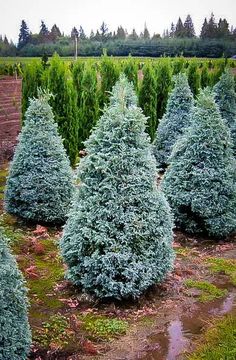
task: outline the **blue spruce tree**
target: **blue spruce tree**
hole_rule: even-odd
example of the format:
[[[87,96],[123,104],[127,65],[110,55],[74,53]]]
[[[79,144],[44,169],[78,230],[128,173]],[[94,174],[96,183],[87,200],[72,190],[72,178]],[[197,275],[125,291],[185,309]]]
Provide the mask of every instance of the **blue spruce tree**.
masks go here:
[[[235,85],[234,78],[232,74],[231,75],[228,69],[221,76],[219,82],[214,86],[215,98],[217,104],[218,104],[221,114],[223,118],[226,122],[229,127],[231,132],[231,136],[233,145],[234,155],[236,155],[236,100]]]
[[[12,163],[11,162],[5,195],[5,209],[9,213],[30,221],[41,223],[60,223],[65,222],[67,213],[69,208],[74,189],[72,172],[61,138],[58,134],[57,124],[53,120],[53,114],[51,108],[48,103],[48,95],[41,93],[38,99],[32,99],[26,114],[25,124],[21,132]]]
[[[22,274],[18,269],[15,259],[11,254],[6,244],[6,241],[0,229],[0,360],[26,360],[31,346],[31,333],[29,325],[27,312],[28,304],[25,285]]]
[[[188,80],[186,75],[182,73],[175,76],[175,85],[169,97],[167,104],[167,109],[165,114],[161,120],[158,127],[155,140],[153,145],[153,149],[154,155],[157,161],[157,165],[160,170],[164,170],[169,163],[168,159],[171,153],[172,148],[176,141],[183,133],[185,129],[190,123],[190,114],[192,110],[193,106],[193,97],[192,93],[188,84]]]
[[[191,126],[177,142],[174,148],[170,159],[171,163],[164,176],[161,186],[172,208],[175,218],[177,226],[191,233],[202,233],[217,238],[226,236],[236,230],[236,172],[235,161],[233,156],[230,133],[226,124],[222,119],[217,105],[214,100],[214,96],[207,87],[199,94],[196,106],[193,112]]]
[[[146,119],[137,104],[137,100],[132,85],[122,75],[113,89],[109,106],[105,110],[89,139],[85,142],[87,155],[81,162],[78,171],[80,186],[67,222],[61,242],[62,255],[68,267],[67,277],[76,285],[100,298],[114,298],[119,299],[131,297],[136,298],[151,285],[161,282],[172,267],[173,260],[172,239],[172,219],[168,205],[162,193],[157,189],[156,180],[155,160],[151,153],[150,140],[145,131],[145,125]]]

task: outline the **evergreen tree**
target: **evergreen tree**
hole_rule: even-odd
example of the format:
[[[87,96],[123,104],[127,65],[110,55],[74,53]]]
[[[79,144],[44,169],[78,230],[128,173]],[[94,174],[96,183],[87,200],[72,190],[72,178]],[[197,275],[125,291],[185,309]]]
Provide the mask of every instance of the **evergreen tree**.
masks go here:
[[[172,73],[169,59],[165,59],[164,61],[160,61],[157,66],[155,70],[156,70],[157,85],[156,90],[157,105],[157,109],[156,113],[157,119],[155,132],[159,121],[162,117],[163,116],[165,111],[168,98],[168,96],[171,86],[172,77]]]
[[[59,132],[63,139],[65,148],[70,159],[72,165],[75,165],[76,161],[77,154],[78,148],[78,122],[77,101],[77,97],[75,89],[73,84],[73,80],[70,72],[67,66],[60,58],[56,53],[52,58],[50,65],[46,82],[48,90],[55,96],[49,101],[52,106],[55,119],[58,125]]]
[[[199,71],[197,62],[194,60],[192,60],[188,68],[188,79],[189,85],[195,97],[198,93],[200,88],[200,73]]]
[[[200,77],[200,84],[202,89],[210,85],[210,81],[209,72],[207,67],[205,63],[204,66],[203,65]]]
[[[132,82],[134,86],[135,90],[137,90],[138,84],[138,67],[136,62],[130,55],[127,60],[125,62],[123,68],[123,72],[127,78],[129,82]]]
[[[0,229],[0,308],[0,359],[5,360],[20,360],[18,359],[26,360],[31,347],[31,333],[28,321],[28,306],[27,293],[24,280],[22,275],[18,268],[16,261],[12,254],[10,252],[6,243],[7,240],[4,238]]]
[[[64,223],[74,190],[72,179],[72,174],[62,141],[58,135],[56,122],[54,124],[52,111],[47,101],[49,96],[45,94],[40,94],[38,99],[32,99],[26,114],[25,124],[21,133],[10,168],[5,195],[5,207],[7,212],[27,220],[39,223]]]
[[[145,25],[143,34],[143,38],[146,40],[150,39],[150,34],[147,28],[146,23]]]
[[[171,151],[178,138],[183,134],[185,129],[190,125],[191,112],[193,108],[193,97],[190,88],[188,84],[188,80],[185,74],[181,73],[181,74],[175,76],[175,85],[169,96],[167,104],[167,109],[165,114],[161,120],[158,127],[154,143],[153,150],[157,163],[159,169],[163,170],[169,163],[168,159],[171,153]]]
[[[173,22],[171,23],[170,38],[174,38],[175,36],[175,26]]]
[[[219,39],[220,38],[226,38],[230,36],[229,24],[228,23],[226,19],[221,19],[220,17],[218,24],[218,29],[217,29]]]
[[[153,141],[157,125],[157,107],[156,84],[156,80],[154,71],[150,63],[146,62],[143,69],[143,80],[140,87],[139,96],[139,105],[142,109],[144,113],[148,118],[147,123],[147,131]]]
[[[20,30],[18,41],[18,48],[20,49],[26,45],[29,42],[30,38],[30,32],[28,27],[25,21],[26,20],[22,20]]]
[[[56,39],[61,36],[61,32],[57,25],[55,24],[54,24],[51,29],[50,33],[50,37],[52,41],[58,40]]]
[[[45,21],[41,21],[40,31],[39,33],[39,37],[41,42],[48,42],[46,41],[50,40],[50,33],[45,23],[43,22]]]
[[[183,23],[180,17],[179,18],[176,25],[175,30],[175,37],[179,38],[183,38],[185,35],[185,31]]]
[[[89,39],[93,41],[95,36],[94,32],[92,29],[90,33]]]
[[[188,38],[192,38],[195,37],[195,33],[194,26],[192,19],[190,15],[187,15],[186,19],[184,23],[184,36]]]
[[[208,22],[206,18],[204,19],[204,23],[203,23],[200,35],[200,38],[205,39],[207,38],[208,28]]]
[[[42,86],[43,84],[43,68],[42,63],[36,60],[32,60],[24,66],[23,71],[22,95],[22,107],[23,123],[24,121],[24,116],[27,109],[29,105],[29,99],[37,96],[38,88]]]
[[[191,233],[202,233],[217,238],[225,236],[236,230],[236,183],[235,160],[233,156],[229,131],[225,123],[222,119],[218,108],[212,95],[207,87],[199,94],[196,106],[193,112],[191,126],[177,142],[173,150],[171,157],[171,164],[164,176],[161,186],[169,201],[175,217],[176,225]]]
[[[230,128],[233,146],[233,151],[236,156],[236,98],[234,78],[232,74],[227,69],[221,76],[219,82],[214,86],[215,98],[217,104],[218,104],[222,117],[226,122],[229,128]]]
[[[137,32],[136,34],[136,30],[134,29],[133,29],[131,34],[129,35],[129,39],[133,40],[137,40],[139,38]]]
[[[106,24],[104,23],[106,22],[103,22],[100,28],[100,36],[102,41],[106,40],[108,34],[108,30],[109,30]]]
[[[71,38],[75,39],[74,38],[76,37],[77,39],[79,37],[79,33],[76,27],[73,27],[71,31]]]
[[[116,38],[122,40],[124,40],[126,38],[126,34],[125,31],[122,26],[119,26],[117,30]]]
[[[66,225],[61,242],[62,255],[68,267],[67,277],[75,284],[100,298],[114,298],[119,299],[131,297],[136,298],[151,285],[162,281],[166,274],[172,267],[173,260],[172,239],[172,220],[168,206],[162,193],[157,189],[155,163],[154,159],[151,154],[149,139],[145,131],[145,118],[136,104],[137,100],[132,87],[122,76],[119,81],[113,89],[110,106],[105,109],[104,113],[86,144],[87,156],[81,160],[79,167],[80,186]]]
[[[81,40],[85,40],[86,39],[86,35],[82,26],[80,26],[79,31],[79,37]]]
[[[108,57],[106,53],[106,51],[101,58],[100,67],[101,82],[99,98],[99,103],[100,109],[103,109],[104,105],[108,103],[109,99],[109,93],[112,89],[119,77],[119,70],[117,65],[112,59],[112,57]]]
[[[84,69],[82,78],[81,83],[81,102],[79,112],[79,130],[78,143],[79,149],[82,149],[84,141],[89,137],[92,128],[96,123],[98,118],[99,110],[97,92],[97,77],[95,69],[88,63],[85,69]]]
[[[76,91],[77,97],[77,108],[80,109],[81,107],[82,90],[81,81],[82,83],[83,74],[85,66],[85,62],[80,60],[78,60],[73,64],[72,73],[74,87]]]
[[[5,34],[4,38],[3,43],[4,41],[4,44],[8,46],[9,44],[9,42],[7,37]]]

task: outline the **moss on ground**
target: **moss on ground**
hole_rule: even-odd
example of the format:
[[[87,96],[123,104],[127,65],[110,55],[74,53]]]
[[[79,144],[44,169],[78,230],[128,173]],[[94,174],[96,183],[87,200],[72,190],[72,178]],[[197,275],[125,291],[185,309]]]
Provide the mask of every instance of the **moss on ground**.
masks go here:
[[[88,314],[86,315],[81,317],[80,319],[82,322],[82,329],[86,331],[88,335],[91,339],[102,340],[110,340],[120,335],[121,335],[125,334],[128,328],[128,324],[127,321],[115,318],[110,318],[103,316],[99,316]]]
[[[200,344],[194,352],[194,353],[188,356],[188,360],[236,360],[236,315],[229,315],[224,318],[217,320],[203,335],[199,344]]]
[[[198,298],[200,302],[208,302],[222,297],[226,295],[228,291],[225,289],[220,289],[211,283],[207,281],[200,281],[191,279],[187,279],[184,283],[187,288],[192,288],[197,289],[201,291]]]
[[[230,280],[235,287],[236,285],[236,260],[231,259],[217,258],[208,258],[207,261],[206,261],[212,273],[223,273],[228,276],[229,276]]]

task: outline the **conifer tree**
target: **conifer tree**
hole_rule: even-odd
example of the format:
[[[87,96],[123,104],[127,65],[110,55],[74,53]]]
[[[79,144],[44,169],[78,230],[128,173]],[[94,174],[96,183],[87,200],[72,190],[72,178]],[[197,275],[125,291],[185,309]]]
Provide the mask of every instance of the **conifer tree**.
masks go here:
[[[49,100],[52,107],[55,118],[58,125],[59,133],[62,136],[65,148],[70,159],[72,166],[75,165],[78,152],[78,126],[79,128],[78,120],[77,99],[77,95],[73,84],[73,80],[70,72],[67,66],[56,53],[55,53],[50,62],[49,70],[47,74],[46,85],[49,90],[54,96]]]
[[[58,134],[57,125],[53,120],[53,114],[51,108],[47,102],[49,95],[45,93],[40,93],[38,99],[31,99],[29,108],[26,113],[25,125],[22,129],[12,162],[10,168],[5,195],[5,207],[7,212],[27,220],[39,223],[65,223],[66,217],[74,190],[72,172],[63,145],[62,140]]]
[[[83,144],[85,140],[89,137],[92,127],[96,124],[98,117],[99,111],[99,107],[97,93],[97,78],[95,69],[88,63],[84,70],[83,75],[81,82],[81,102],[79,110],[79,130],[78,143],[79,149],[83,149]]]
[[[42,87],[43,83],[43,68],[42,63],[37,60],[33,60],[24,66],[23,71],[22,93],[22,107],[23,123],[24,121],[24,116],[27,109],[29,105],[29,99],[37,96],[37,92],[39,87]]]
[[[194,25],[192,19],[190,15],[187,15],[186,19],[184,23],[184,36],[188,38],[192,38],[195,37],[195,32]]]
[[[101,83],[99,101],[100,109],[103,109],[104,105],[108,103],[109,99],[109,94],[119,77],[119,69],[117,65],[112,59],[112,57],[108,57],[105,51],[101,59],[100,67]]]
[[[192,60],[188,68],[188,79],[189,85],[191,89],[194,96],[195,96],[198,94],[200,87],[200,74],[197,63],[195,60]]]
[[[229,127],[230,128],[234,154],[236,155],[236,94],[234,86],[235,86],[234,79],[233,75],[227,70],[222,74],[218,83],[214,86],[215,98],[217,104],[218,104],[221,114],[223,118],[226,122]]]
[[[236,182],[235,161],[232,150],[230,133],[220,114],[218,107],[215,102],[213,95],[207,87],[199,94],[196,106],[193,112],[191,126],[177,142],[173,150],[171,157],[171,163],[164,176],[161,187],[168,199],[175,217],[176,225],[181,228],[191,233],[202,233],[217,238],[223,237],[235,231],[236,227]]]
[[[205,63],[204,66],[202,68],[200,77],[200,81],[201,87],[202,89],[210,85],[210,79],[208,69]]]
[[[152,155],[148,136],[145,132],[145,117],[137,106],[137,100],[133,88],[123,76],[113,89],[110,105],[105,111],[86,144],[87,156],[80,161],[79,172],[80,185],[61,240],[61,251],[68,268],[67,276],[75,284],[100,298],[115,298],[119,299],[131,297],[136,298],[151,285],[162,281],[166,274],[172,267],[173,260],[172,241],[172,221],[168,205],[162,193],[157,189],[156,178],[155,161]]]
[[[181,73],[175,77],[175,85],[169,96],[167,104],[167,109],[165,114],[161,120],[158,127],[155,140],[153,145],[153,150],[157,163],[159,169],[164,170],[169,163],[168,159],[171,153],[172,147],[176,143],[177,139],[181,136],[186,128],[190,125],[190,121],[191,113],[193,106],[193,98],[188,82],[187,78],[185,74]]]
[[[157,105],[156,84],[156,80],[154,71],[150,63],[146,62],[143,69],[143,80],[140,87],[139,96],[139,105],[142,109],[144,113],[148,118],[147,125],[147,131],[152,141],[154,138],[157,125]]]
[[[20,49],[26,45],[29,42],[30,38],[30,32],[28,27],[25,21],[26,20],[22,20],[20,30],[18,41],[18,48]]]
[[[179,18],[176,25],[175,30],[175,37],[179,38],[183,38],[185,35],[185,31],[183,23],[180,17]]]
[[[24,280],[22,275],[18,268],[16,261],[12,254],[10,252],[6,243],[6,239],[3,235],[0,229],[0,310],[0,359],[5,360],[26,360],[31,347],[31,333],[28,321],[28,306],[27,293]]]
[[[125,62],[123,68],[123,72],[127,78],[129,82],[132,82],[134,86],[135,89],[137,89],[138,85],[138,68],[137,64],[134,59],[130,56],[129,56],[127,60]]]
[[[156,87],[157,107],[157,116],[156,129],[160,119],[161,119],[164,114],[166,108],[169,92],[171,87],[172,77],[172,72],[169,59],[168,58],[163,61],[160,61],[157,66],[155,70],[156,70],[156,75],[157,83]]]

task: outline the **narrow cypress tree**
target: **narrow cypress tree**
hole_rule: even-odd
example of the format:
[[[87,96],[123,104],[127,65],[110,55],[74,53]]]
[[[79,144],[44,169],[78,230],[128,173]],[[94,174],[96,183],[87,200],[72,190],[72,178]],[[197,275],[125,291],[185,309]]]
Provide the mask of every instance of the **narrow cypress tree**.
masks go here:
[[[156,88],[157,106],[157,116],[156,129],[159,122],[159,121],[163,116],[166,109],[166,108],[169,92],[171,88],[172,75],[171,70],[170,62],[168,58],[163,61],[159,61],[158,66],[156,68],[157,86]]]
[[[138,67],[136,61],[130,55],[127,60],[125,62],[123,67],[123,71],[128,80],[129,81],[133,83],[135,89],[137,89],[138,85]]]
[[[79,112],[79,149],[82,149],[84,141],[89,137],[92,127],[96,124],[98,117],[99,108],[97,92],[97,78],[95,69],[89,63],[84,70],[83,75],[81,82],[81,102]]]
[[[169,163],[168,159],[171,153],[172,148],[176,141],[183,133],[186,127],[190,125],[190,114],[192,110],[193,106],[193,98],[192,93],[188,84],[188,80],[185,74],[181,73],[181,74],[175,76],[175,85],[170,95],[168,100],[166,113],[163,117],[160,122],[157,130],[153,148],[154,153],[159,169],[163,170]]]
[[[200,75],[197,63],[196,61],[192,60],[188,68],[188,79],[189,85],[191,89],[194,96],[195,96],[198,94],[200,87]]]
[[[217,104],[218,104],[221,114],[223,118],[226,122],[230,129],[231,133],[232,140],[234,153],[236,156],[236,95],[234,87],[234,79],[233,74],[232,76],[228,70],[223,73],[221,77],[219,82],[214,86],[215,98]]]
[[[231,144],[230,134],[228,129],[220,114],[219,110],[214,100],[213,94],[207,88],[199,94],[192,118],[191,126],[177,142],[172,153],[170,166],[165,173],[161,186],[168,199],[174,213],[177,226],[182,228],[191,233],[204,233],[217,238],[225,236],[236,230],[236,169]]]
[[[108,57],[106,53],[105,52],[101,59],[100,68],[101,83],[99,101],[100,109],[103,109],[104,105],[108,103],[109,99],[109,94],[119,77],[119,69],[117,64],[113,61],[111,57]]]
[[[156,81],[155,74],[149,62],[144,65],[143,72],[143,80],[140,87],[139,96],[139,104],[143,111],[144,115],[148,117],[147,126],[147,131],[152,141],[154,138],[157,125],[157,106],[156,85]]]
[[[17,266],[16,260],[10,252],[6,244],[6,240],[3,236],[1,229],[0,232],[0,359],[5,360],[26,360],[31,346],[31,333],[27,315],[28,305],[28,301],[26,295],[27,292],[25,287],[25,283],[22,275]]]
[[[58,134],[57,125],[53,120],[53,114],[51,108],[47,102],[49,95],[41,93],[38,99],[34,99],[30,101],[30,105],[26,113],[26,117],[25,124],[21,132],[10,169],[5,194],[5,207],[7,212],[27,220],[38,222],[61,223],[65,221],[74,188],[73,183],[72,171],[69,164],[61,138]]]
[[[23,119],[24,121],[24,116],[27,109],[29,105],[29,100],[34,97],[37,96],[37,89],[42,86],[43,76],[43,67],[41,62],[40,61],[32,60],[29,64],[25,65],[23,69],[23,73],[22,94],[22,111]]]
[[[152,155],[148,136],[145,132],[145,118],[141,110],[136,106],[137,101],[133,88],[127,81],[125,77],[121,77],[113,89],[110,105],[105,111],[86,144],[87,156],[81,160],[79,167],[80,186],[67,222],[61,242],[62,255],[68,267],[67,277],[75,284],[100,298],[136,298],[151,285],[162,281],[168,271],[172,268],[173,254],[171,245],[172,239],[172,221],[168,205],[162,193],[157,189],[156,178],[155,161]]]
[[[70,159],[72,165],[75,165],[78,152],[78,122],[77,99],[75,88],[74,88],[71,74],[67,66],[60,58],[56,53],[51,60],[46,83],[49,90],[54,96],[50,99],[50,103],[52,107],[55,118],[58,125],[59,134],[62,136],[65,148]]]
[[[210,86],[210,79],[208,69],[205,63],[204,65],[201,72],[201,76],[200,80],[201,86],[202,89],[208,86]]]

